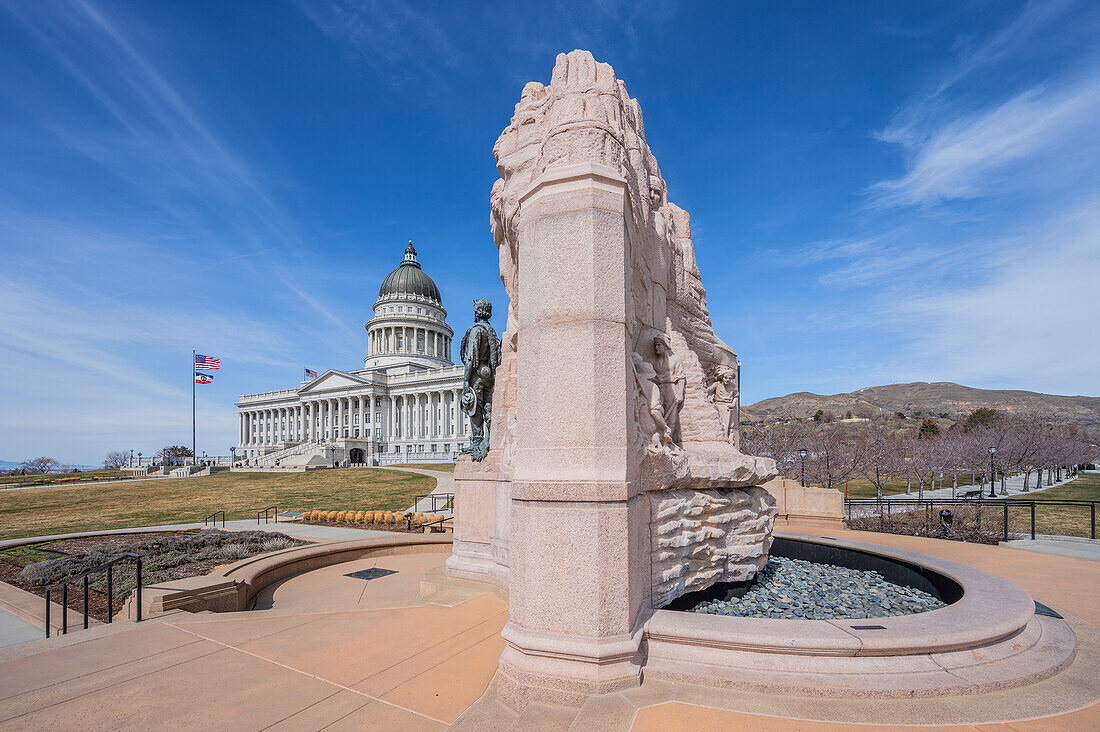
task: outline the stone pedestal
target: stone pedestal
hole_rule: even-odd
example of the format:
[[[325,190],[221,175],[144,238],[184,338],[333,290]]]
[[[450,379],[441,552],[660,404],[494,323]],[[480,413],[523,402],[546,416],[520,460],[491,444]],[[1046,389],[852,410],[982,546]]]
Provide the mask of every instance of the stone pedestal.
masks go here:
[[[547,170],[521,200],[523,266],[519,278],[517,409],[519,415],[511,503],[510,621],[502,634],[508,646],[501,658],[498,687],[505,702],[520,708],[530,699],[578,705],[586,696],[640,683],[640,662],[637,653],[648,606],[649,563],[636,561],[648,555],[648,503],[637,494],[637,467],[630,464],[629,449],[633,415],[625,293],[628,203],[623,178],[609,167],[587,164]]]
[[[483,462],[473,462],[469,456],[460,456],[456,462],[454,480],[455,503],[453,552],[447,563],[447,574],[456,577],[490,582],[502,587],[508,585],[508,544],[510,523],[506,517],[511,490],[510,481],[503,478],[500,451],[491,451]]]

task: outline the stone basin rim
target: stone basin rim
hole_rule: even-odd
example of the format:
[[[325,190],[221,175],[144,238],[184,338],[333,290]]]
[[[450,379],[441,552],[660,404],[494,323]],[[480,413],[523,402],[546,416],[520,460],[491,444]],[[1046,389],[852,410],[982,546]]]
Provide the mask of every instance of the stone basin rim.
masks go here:
[[[646,637],[652,642],[756,652],[817,656],[899,656],[973,649],[988,646],[1021,633],[1034,616],[1035,602],[1022,588],[994,574],[964,564],[916,552],[846,539],[793,532],[775,532],[776,536],[795,541],[845,549],[922,567],[945,577],[962,587],[962,597],[942,608],[908,615],[859,619],[785,619],[737,617],[657,609],[646,623]],[[883,629],[856,629],[851,626],[883,625]]]

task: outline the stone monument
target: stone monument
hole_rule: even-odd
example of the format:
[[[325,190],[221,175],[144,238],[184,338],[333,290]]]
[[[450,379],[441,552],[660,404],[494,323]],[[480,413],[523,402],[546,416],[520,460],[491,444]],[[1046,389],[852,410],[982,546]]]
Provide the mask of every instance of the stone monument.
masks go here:
[[[774,499],[759,486],[776,475],[774,461],[740,454],[727,394],[709,386],[707,375],[735,369],[736,355],[712,330],[686,212],[668,201],[666,183],[646,140],[641,111],[611,67],[582,50],[557,57],[550,84],[527,83],[511,121],[493,147],[500,175],[491,191],[491,225],[509,305],[491,418],[490,452],[481,464],[462,458],[456,468],[455,546],[447,571],[457,576],[490,580],[508,587],[510,616],[497,681],[501,699],[519,708],[532,699],[579,705],[586,696],[638,684],[645,659],[643,628],[653,611],[680,595],[722,581],[750,580],[766,561],[776,509]]]
[[[463,412],[469,416],[471,424],[471,446],[462,450],[462,454],[470,454],[473,461],[480,462],[486,457],[490,448],[491,414],[494,390],[495,372],[501,361],[500,341],[489,321],[492,314],[491,302],[478,298],[474,303],[475,322],[463,336],[460,347],[460,356],[465,368],[463,386],[460,401]]]

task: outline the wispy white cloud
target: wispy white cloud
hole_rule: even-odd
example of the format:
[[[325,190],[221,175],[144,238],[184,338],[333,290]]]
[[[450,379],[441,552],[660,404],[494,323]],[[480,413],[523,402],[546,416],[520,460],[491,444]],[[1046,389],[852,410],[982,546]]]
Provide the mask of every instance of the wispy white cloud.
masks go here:
[[[1095,194],[1074,206],[1035,223],[1019,236],[1028,243],[1023,249],[1008,241],[987,277],[968,279],[966,285],[930,296],[918,296],[898,304],[896,314],[911,332],[911,342],[892,368],[916,378],[927,378],[930,373],[951,373],[956,380],[1015,385],[1024,382],[1055,384],[1066,390],[1096,395],[1100,378],[1100,344],[1095,337],[1100,273],[1100,195]]]
[[[452,67],[461,60],[461,47],[438,17],[429,14],[416,4],[398,0],[326,0],[322,2],[303,1],[297,3],[301,12],[340,47],[348,57],[369,67],[396,87],[410,80],[412,70],[435,79],[440,67]]]
[[[1095,13],[1068,20],[1067,14],[1080,3],[1030,3],[1019,15],[986,37],[960,40],[957,60],[925,89],[918,89],[875,137],[903,153],[902,173],[876,182],[864,191],[864,204],[836,238],[806,244],[784,260],[787,264],[814,267],[822,290],[850,293],[832,308],[813,313],[815,326],[839,334],[876,334],[889,351],[864,345],[865,362],[852,365],[864,383],[921,380],[950,380],[979,385],[1095,394],[1100,373],[1100,348],[1082,335],[1095,330],[1096,284],[1100,277],[1100,138],[1100,69],[1093,49],[1073,45],[1066,38],[1082,34],[1081,25],[1100,30]],[[1008,73],[1024,65],[1028,73]]]
[[[1095,126],[1100,117],[1100,77],[1090,75],[1071,87],[1057,91],[1038,87],[1020,93],[988,110],[947,120],[936,120],[934,129],[918,129],[909,124],[888,127],[877,135],[881,141],[903,145],[910,159],[905,174],[898,178],[877,183],[870,189],[873,205],[885,206],[933,204],[954,199],[968,199],[1001,193],[1005,187],[1017,188],[1034,184],[1032,180],[1015,177],[1027,163],[1042,166],[1050,161],[1037,156],[1069,151],[1095,152]]]

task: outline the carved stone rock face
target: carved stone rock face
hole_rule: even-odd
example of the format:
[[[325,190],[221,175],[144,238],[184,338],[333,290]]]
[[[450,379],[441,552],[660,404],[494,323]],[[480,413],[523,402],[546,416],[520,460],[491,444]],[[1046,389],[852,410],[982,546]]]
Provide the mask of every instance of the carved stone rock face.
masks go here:
[[[714,333],[695,256],[689,214],[669,201],[668,187],[647,142],[641,109],[607,63],[599,63],[585,50],[558,55],[549,86],[535,82],[525,85],[511,121],[493,146],[500,178],[492,187],[490,228],[499,251],[501,280],[510,299],[508,322],[502,345],[504,364],[548,356],[523,352],[520,284],[540,277],[523,268],[533,254],[523,252],[524,242],[539,241],[538,255],[546,261],[546,248],[561,247],[561,257],[569,257],[569,247],[589,247],[584,253],[603,252],[601,238],[566,236],[549,244],[539,237],[540,211],[531,194],[545,180],[568,181],[568,171],[607,171],[625,202],[617,211],[600,207],[596,184],[579,193],[572,210],[613,217],[619,244],[612,257],[593,259],[594,267],[606,267],[606,278],[587,269],[580,275],[615,291],[583,292],[580,297],[622,303],[613,318],[596,318],[586,311],[592,322],[623,324],[624,354],[597,353],[593,360],[626,367],[619,394],[607,394],[607,403],[619,403],[626,397],[628,419],[622,447],[636,473],[623,477],[650,494],[653,510],[668,516],[706,506],[705,528],[685,529],[683,554],[670,554],[665,542],[678,530],[657,519],[650,523],[654,567],[665,573],[675,563],[684,573],[671,580],[654,577],[654,598],[721,580],[751,577],[766,556],[774,512],[766,493],[755,487],[776,476],[774,461],[742,454],[735,446],[737,426],[731,417],[734,382],[714,390],[708,374],[735,370],[736,354]],[[493,408],[494,444],[502,444],[501,475],[509,476],[515,445],[519,415],[515,414],[516,372],[514,365],[498,375],[497,387],[513,396]],[[598,364],[585,362],[562,374],[561,379],[589,379]],[[543,292],[524,289],[534,304]],[[583,424],[587,415],[575,413],[572,418]],[[572,286],[583,280],[578,277],[560,284]],[[684,558],[710,556],[704,563]]]

